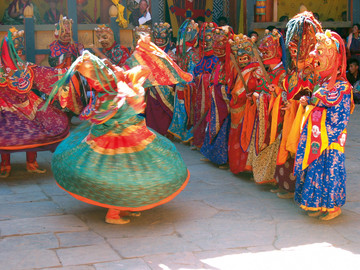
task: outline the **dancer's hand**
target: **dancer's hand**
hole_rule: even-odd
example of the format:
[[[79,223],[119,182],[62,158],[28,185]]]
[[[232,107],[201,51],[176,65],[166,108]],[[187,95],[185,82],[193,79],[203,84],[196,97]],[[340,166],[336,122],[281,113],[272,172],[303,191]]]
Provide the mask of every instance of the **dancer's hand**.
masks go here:
[[[268,87],[270,92],[275,92],[276,88],[276,85],[274,84],[270,84]]]
[[[303,106],[307,106],[308,105],[308,101],[306,96],[302,96],[300,99],[300,104]]]
[[[280,109],[283,110],[289,110],[291,107],[291,103],[290,102],[286,102],[282,108]]]

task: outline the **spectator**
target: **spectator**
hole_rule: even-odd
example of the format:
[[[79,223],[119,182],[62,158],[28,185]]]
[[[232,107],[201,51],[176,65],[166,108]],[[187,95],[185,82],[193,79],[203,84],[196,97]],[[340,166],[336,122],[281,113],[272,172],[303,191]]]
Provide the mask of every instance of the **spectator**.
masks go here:
[[[32,3],[31,4],[31,0],[13,0],[9,5],[9,6],[5,11],[3,18],[2,23],[6,25],[20,25],[24,23],[24,16],[23,14],[26,7],[27,6],[31,6],[33,9],[34,15],[34,19],[35,23],[42,23],[40,16],[39,11],[36,5]]]
[[[223,17],[219,17],[218,20],[218,25],[219,27],[228,25],[228,19],[226,17],[222,16]]]
[[[319,14],[317,13],[313,13],[315,19],[319,21]]]
[[[350,57],[353,58],[357,59],[360,63],[360,42],[359,31],[360,25],[358,24],[354,24],[352,28],[352,32],[349,35],[347,39],[347,48],[350,52]]]
[[[151,19],[151,15],[149,11],[149,6],[147,1],[145,0],[140,0],[139,4],[139,8],[135,9],[131,14],[129,18],[130,23],[134,24],[133,25],[133,26],[146,25],[151,25],[152,23]]]
[[[60,18],[60,12],[57,8],[57,0],[44,0],[49,4],[49,8],[46,12],[44,16],[44,23],[49,24],[54,24],[58,22]]]
[[[205,17],[201,16],[197,17],[195,20],[195,22],[198,23],[199,28],[200,30],[202,26],[205,21]]]
[[[354,103],[356,104],[360,104],[360,80],[356,82],[353,88],[353,95]]]
[[[96,18],[92,18],[85,10],[85,6],[88,4],[88,0],[76,0],[77,4],[76,6],[77,8],[77,22],[80,24],[92,24],[97,23],[98,20]]]
[[[254,39],[256,40],[254,40],[256,44],[259,38],[259,34],[255,31],[251,31],[249,34],[249,36],[251,39],[254,35]]]
[[[287,16],[282,16],[279,18],[279,22],[282,22],[287,23],[289,21],[289,17]],[[284,28],[280,28],[279,30],[285,39],[286,31],[286,27]]]
[[[329,18],[325,21],[328,22],[333,22],[336,21],[332,18]],[[330,27],[326,28],[332,31],[335,32],[337,31],[333,28]]]
[[[357,59],[351,58],[348,62],[348,70],[346,74],[347,79],[350,83],[353,87],[354,86],[356,82],[360,80],[359,67],[359,62]]]
[[[285,15],[283,17],[282,15],[279,19],[279,22],[286,22],[286,24],[289,20],[289,17]]]
[[[337,28],[336,31],[342,38],[343,39],[345,40],[349,33],[349,28]],[[347,21],[347,11],[343,11],[341,15],[342,22],[343,21]]]
[[[272,29],[277,29],[275,26],[271,25],[267,27],[266,30],[269,30],[267,31],[271,32],[274,30]]]

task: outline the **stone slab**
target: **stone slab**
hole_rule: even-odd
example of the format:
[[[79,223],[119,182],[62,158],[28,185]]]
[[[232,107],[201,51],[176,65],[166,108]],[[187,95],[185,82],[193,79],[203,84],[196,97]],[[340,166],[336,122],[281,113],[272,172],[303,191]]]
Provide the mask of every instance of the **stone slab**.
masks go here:
[[[78,266],[68,266],[62,267],[50,268],[46,268],[40,270],[96,270],[94,266],[88,265],[82,265]]]
[[[30,218],[11,220],[4,221],[0,221],[0,230],[1,236],[18,235],[39,233],[56,232],[69,232],[89,230],[85,223],[78,218],[72,215],[63,215],[61,216],[54,216],[44,217]]]
[[[204,269],[204,264],[191,252],[179,252],[181,253],[167,254],[161,254],[145,256],[143,259],[153,270],[174,269]]]
[[[8,195],[1,195],[0,198],[0,204],[13,203],[30,202],[43,201],[47,200],[48,202],[49,198],[42,192],[34,192],[32,193],[19,193]],[[1,186],[0,188],[1,190]]]
[[[57,239],[54,234],[50,233],[40,234],[27,235],[19,236],[7,237],[0,239],[0,252],[14,251],[29,250],[44,250],[58,248],[59,244]]]
[[[62,233],[58,233],[55,235],[59,238],[60,247],[72,247],[88,245],[104,244],[105,242],[104,238],[103,238],[97,234],[91,231],[82,231],[78,232]]]
[[[38,269],[61,266],[60,262],[54,250],[39,250],[33,249],[31,250],[24,250],[10,251],[0,252],[1,269],[8,270],[13,270]]]
[[[126,258],[140,257],[153,254],[166,253],[189,252],[195,251],[199,251],[200,249],[196,244],[186,241],[180,237],[172,235],[170,236],[146,237],[138,238],[130,238],[112,239],[108,239],[109,243],[118,251],[120,255]]]
[[[52,202],[48,201],[43,201],[39,202],[19,203],[13,203],[1,204],[0,211],[0,217],[3,218],[13,219],[20,218],[24,218],[37,217],[46,216],[59,215],[63,214],[63,210],[59,206]]]
[[[63,266],[77,265],[86,264],[90,264],[102,262],[116,261],[120,259],[119,255],[107,244],[103,244],[101,245],[97,245],[87,246],[68,248],[57,249],[56,252]]]
[[[151,268],[145,263],[143,259],[137,258],[133,259],[125,259],[120,261],[114,262],[96,264],[94,265],[96,270],[149,270],[153,269]]]

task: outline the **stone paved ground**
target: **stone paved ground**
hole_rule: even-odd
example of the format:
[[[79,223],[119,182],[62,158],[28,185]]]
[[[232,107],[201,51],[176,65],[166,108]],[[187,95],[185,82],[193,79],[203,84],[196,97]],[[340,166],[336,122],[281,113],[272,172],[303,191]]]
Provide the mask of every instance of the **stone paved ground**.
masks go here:
[[[347,144],[348,198],[341,217],[325,223],[309,217],[295,205],[292,200],[281,200],[269,191],[269,187],[256,186],[247,175],[234,176],[228,171],[220,170],[209,164],[200,161],[201,155],[180,144],[177,146],[188,166],[191,173],[190,183],[180,195],[168,204],[143,212],[142,217],[132,218],[131,223],[124,225],[111,225],[104,223],[104,216],[107,210],[77,201],[57,187],[50,171],[51,153],[39,153],[39,164],[49,170],[45,175],[32,175],[25,171],[25,155],[21,153],[12,155],[13,167],[12,175],[6,181],[0,180],[0,270],[28,269],[100,270],[123,269],[295,269],[360,269],[360,184],[359,180],[360,168],[360,106],[352,117],[349,129],[349,138]]]

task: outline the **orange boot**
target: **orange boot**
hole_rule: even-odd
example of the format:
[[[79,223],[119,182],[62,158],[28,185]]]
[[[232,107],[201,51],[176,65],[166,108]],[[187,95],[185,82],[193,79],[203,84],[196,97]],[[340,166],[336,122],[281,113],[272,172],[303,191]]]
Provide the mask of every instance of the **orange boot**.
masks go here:
[[[33,173],[45,173],[46,171],[46,169],[40,169],[38,164],[36,160],[37,154],[37,152],[26,152],[27,164],[27,171]]]
[[[9,176],[10,174],[11,169],[10,162],[10,154],[1,154],[1,158],[0,173],[0,178],[5,178]]]
[[[124,214],[122,211],[116,209],[112,209],[110,208],[107,213],[105,218],[105,222],[111,224],[126,224],[130,222],[130,219],[122,217],[123,213]]]

